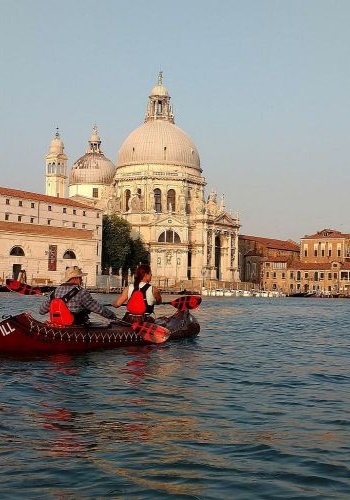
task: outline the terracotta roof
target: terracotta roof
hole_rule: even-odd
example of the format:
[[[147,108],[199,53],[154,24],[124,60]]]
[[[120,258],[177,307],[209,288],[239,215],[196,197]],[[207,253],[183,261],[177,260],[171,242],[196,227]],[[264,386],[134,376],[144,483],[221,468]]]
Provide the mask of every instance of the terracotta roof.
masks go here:
[[[65,238],[70,238],[90,240],[93,239],[93,231],[91,230],[71,228],[60,227],[39,225],[35,224],[29,224],[12,222],[0,221],[0,231],[7,231],[17,233],[23,233],[27,234],[45,236]]]
[[[331,229],[324,229],[312,235],[306,235],[302,238],[300,239],[318,239],[345,238],[350,238],[350,234],[346,233],[341,233],[340,231]]]
[[[299,252],[299,245],[295,242],[291,240],[283,240],[273,239],[261,237],[245,235],[239,235],[239,240],[244,240],[253,241],[261,244],[268,248],[269,248]]]
[[[319,263],[302,262],[298,261],[292,261],[288,266],[288,270],[318,270],[331,271],[331,263],[327,262]]]
[[[87,208],[91,209],[92,207],[88,205],[77,202],[68,198],[64,198],[49,196],[37,193],[29,192],[10,188],[0,187],[0,195],[32,200],[36,201],[40,201],[50,203],[54,203],[66,206],[71,206],[83,208]]]
[[[287,256],[277,256],[273,257],[264,257],[264,261],[267,262],[288,262],[288,260],[289,260]]]

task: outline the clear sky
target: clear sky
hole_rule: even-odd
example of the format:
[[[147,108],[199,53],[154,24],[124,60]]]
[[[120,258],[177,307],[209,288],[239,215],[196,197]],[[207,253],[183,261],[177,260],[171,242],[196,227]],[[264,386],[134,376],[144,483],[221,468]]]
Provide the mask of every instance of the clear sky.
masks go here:
[[[161,2],[108,0],[0,0],[0,135],[0,169],[2,186],[45,193],[45,156],[58,125],[70,166],[85,153],[93,125],[97,124],[105,155],[115,163],[118,150],[129,133],[143,123],[149,92],[156,83],[159,70],[163,71],[163,81],[171,96],[177,125],[189,135],[199,150],[203,172],[207,182],[207,194],[214,188],[220,197],[225,193],[226,209],[240,214],[242,234],[296,240],[327,227],[349,233],[350,141],[350,2],[346,0],[165,0]]]

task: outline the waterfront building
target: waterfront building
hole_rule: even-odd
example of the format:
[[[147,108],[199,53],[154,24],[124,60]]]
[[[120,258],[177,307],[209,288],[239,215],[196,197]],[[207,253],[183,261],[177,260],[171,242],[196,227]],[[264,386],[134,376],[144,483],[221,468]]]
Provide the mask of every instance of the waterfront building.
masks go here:
[[[17,278],[20,269],[26,269],[28,284],[58,284],[63,281],[65,268],[72,265],[78,265],[88,272],[87,284],[92,286],[96,285],[96,274],[101,273],[102,225],[102,211],[98,209],[67,198],[45,195],[14,189],[0,187],[0,282],[3,283],[7,277]],[[55,170],[51,168],[50,175]]]
[[[263,266],[267,267],[282,268],[289,262],[299,259],[300,247],[297,243],[291,240],[283,240],[247,235],[239,235],[239,259],[240,279],[244,282],[249,282],[262,289],[269,289],[270,282],[262,279]],[[266,262],[270,263],[266,266]]]
[[[262,267],[262,276],[261,281],[267,290],[278,290],[289,295],[306,293],[329,296],[350,295],[350,234],[331,229],[324,229],[312,235],[308,235],[301,238],[299,259],[289,261],[281,257],[277,257],[265,260]]]

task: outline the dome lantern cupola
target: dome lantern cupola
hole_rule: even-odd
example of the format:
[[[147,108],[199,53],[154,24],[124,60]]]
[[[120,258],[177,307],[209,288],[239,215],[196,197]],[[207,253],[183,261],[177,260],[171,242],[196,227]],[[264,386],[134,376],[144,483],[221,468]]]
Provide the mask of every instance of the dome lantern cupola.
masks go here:
[[[101,140],[98,134],[97,126],[95,125],[94,125],[92,133],[88,142],[89,143],[89,147],[86,153],[102,153],[102,151],[100,147],[101,143]]]
[[[170,97],[168,92],[166,88],[163,84],[163,78],[162,71],[160,71],[158,77],[158,84],[154,86],[149,97],[149,99],[145,118],[145,122],[156,120],[163,120],[174,124],[174,116],[172,108],[170,104]]]

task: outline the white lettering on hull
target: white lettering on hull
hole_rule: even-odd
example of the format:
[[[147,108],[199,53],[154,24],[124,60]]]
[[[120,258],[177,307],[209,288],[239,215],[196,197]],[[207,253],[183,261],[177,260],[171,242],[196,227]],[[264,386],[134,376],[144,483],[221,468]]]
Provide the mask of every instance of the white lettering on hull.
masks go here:
[[[14,329],[16,328],[12,328],[10,324],[7,322],[5,323],[1,323],[0,326],[0,331],[3,336],[5,336],[9,335],[16,330]]]

